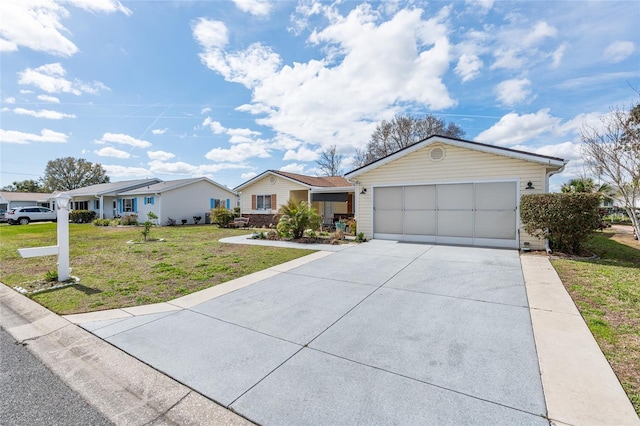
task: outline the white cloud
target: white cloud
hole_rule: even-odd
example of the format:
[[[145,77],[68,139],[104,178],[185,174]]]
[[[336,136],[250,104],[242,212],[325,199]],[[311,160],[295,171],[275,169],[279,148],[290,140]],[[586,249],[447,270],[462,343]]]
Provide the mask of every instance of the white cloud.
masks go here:
[[[519,69],[523,67],[525,63],[525,58],[521,54],[520,49],[510,48],[501,48],[494,52],[495,62],[491,65],[490,69],[498,69],[502,68],[507,69]]]
[[[102,83],[96,81],[88,83],[78,80],[71,81],[64,78],[66,71],[60,63],[51,63],[33,69],[29,68],[18,73],[19,78],[18,83],[22,85],[33,85],[48,93],[71,93],[75,95],[80,95],[84,93],[95,94],[103,90],[109,90],[109,88]]]
[[[152,176],[153,174],[150,170],[145,168],[139,167],[129,167],[117,165],[103,165],[103,167],[109,176],[112,177],[124,178],[131,177],[139,177],[143,178]]]
[[[209,127],[212,132],[216,134],[220,134],[224,133],[227,129],[223,126],[222,126],[220,122],[212,120],[210,117],[206,117],[202,124],[203,126],[208,127]]]
[[[302,164],[295,163],[291,163],[280,168],[279,170],[281,171],[300,174],[305,174],[305,166]]]
[[[557,34],[557,29],[551,26],[543,21],[539,21],[534,27],[525,37],[522,44],[526,47],[531,46],[537,44],[546,38],[554,38]]]
[[[552,59],[553,59],[551,67],[553,68],[557,68],[560,64],[565,52],[568,45],[567,43],[562,43],[552,54]]]
[[[171,163],[155,160],[148,163],[150,171],[154,174],[182,174],[194,176],[201,176],[217,172],[226,169],[238,169],[247,168],[246,164],[230,163],[207,164],[201,165],[194,165],[183,162],[171,162]]]
[[[122,159],[130,158],[131,156],[128,152],[120,150],[110,147],[105,147],[98,150],[94,151],[98,156],[105,157],[121,158]]]
[[[152,130],[152,134],[156,135],[160,135],[165,134],[168,130],[168,128],[163,128],[165,129],[154,129]]]
[[[38,111],[21,108],[14,108],[13,112],[20,115],[27,115],[38,118],[43,118],[57,120],[65,118],[76,118],[76,114],[68,114],[50,110],[38,110]]]
[[[513,79],[504,81],[498,84],[495,89],[498,99],[503,105],[512,106],[516,104],[521,103],[532,93],[529,87],[531,83],[528,79]]]
[[[494,2],[494,0],[466,0],[466,4],[470,5],[471,6],[476,7],[481,10],[479,11],[484,14],[485,14],[490,10],[492,9]]]
[[[201,110],[201,115],[207,114],[212,111],[212,109],[208,107],[206,107]]]
[[[260,143],[242,143],[231,146],[229,149],[215,148],[205,154],[205,158],[217,162],[229,161],[232,162],[241,162],[253,157],[264,158],[269,158],[270,155],[266,148]]]
[[[2,0],[2,24],[0,28],[0,51],[5,52],[17,51],[20,46],[58,56],[69,57],[77,53],[78,47],[67,37],[70,33],[61,22],[71,15],[65,6],[71,4],[95,12],[109,13],[119,11],[128,15],[132,12],[117,1],[107,0],[72,0],[64,4],[48,0]]]
[[[199,18],[191,22],[192,33],[195,39],[205,51],[224,48],[228,42],[228,30],[223,22],[203,18]]]
[[[620,41],[618,40],[608,45],[604,52],[605,59],[615,63],[621,62],[631,56],[635,50],[635,44],[630,41]]]
[[[148,157],[152,160],[166,161],[170,159],[175,157],[176,156],[172,153],[159,150],[160,151],[147,151],[147,153]]]
[[[120,12],[128,16],[132,14],[131,10],[124,6],[117,0],[66,0],[71,4],[77,7],[93,12],[100,12],[107,13]]]
[[[144,140],[140,140],[128,135],[124,134],[104,133],[101,139],[93,141],[99,144],[110,143],[114,143],[127,145],[138,148],[147,148],[153,145],[149,142]]]
[[[264,16],[268,15],[272,7],[271,3],[267,0],[232,0],[238,8],[244,12],[247,12],[253,15],[260,16]]]
[[[289,150],[284,154],[283,160],[288,161],[286,160],[307,161],[315,161],[318,157],[318,152],[314,150],[311,150],[303,146],[298,149],[297,151],[293,150]]]
[[[66,134],[47,129],[42,129],[39,135],[37,134],[28,133],[17,131],[0,129],[0,142],[18,144],[28,144],[32,142],[59,143],[66,143],[68,138]]]
[[[257,176],[257,173],[255,172],[248,172],[246,173],[242,173],[241,175],[241,179],[246,180],[244,181],[249,180]]]
[[[15,97],[7,97],[3,99],[3,103],[10,104],[14,104],[16,101]]]
[[[45,95],[39,95],[38,94],[37,99],[45,102],[54,103],[60,103],[60,102],[59,98],[53,96]]]
[[[551,132],[559,126],[561,120],[559,118],[550,116],[549,109],[541,109],[537,113],[520,115],[516,113],[510,113],[505,115],[495,125],[479,134],[475,139],[479,142],[488,143],[503,146],[511,146],[532,140],[543,134]]]
[[[463,82],[469,81],[479,74],[480,69],[483,67],[483,63],[477,55],[462,54],[459,59],[455,71],[457,74],[461,76]]]

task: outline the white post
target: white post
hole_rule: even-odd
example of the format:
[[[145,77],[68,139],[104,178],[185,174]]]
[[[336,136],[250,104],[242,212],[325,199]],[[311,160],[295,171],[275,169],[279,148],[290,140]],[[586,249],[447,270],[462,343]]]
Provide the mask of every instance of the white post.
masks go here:
[[[58,254],[58,281],[61,282],[67,281],[70,277],[69,258],[69,212],[68,208],[71,197],[64,192],[59,194],[55,197],[57,210],[57,232]]]

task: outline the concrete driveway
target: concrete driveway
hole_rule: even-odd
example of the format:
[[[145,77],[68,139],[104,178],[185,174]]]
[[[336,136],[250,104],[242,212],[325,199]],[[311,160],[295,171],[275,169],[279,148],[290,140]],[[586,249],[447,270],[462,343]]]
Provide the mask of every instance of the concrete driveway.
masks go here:
[[[186,309],[81,324],[85,328],[132,355],[256,423],[268,424],[548,424],[539,367],[518,251],[373,241],[353,246]]]

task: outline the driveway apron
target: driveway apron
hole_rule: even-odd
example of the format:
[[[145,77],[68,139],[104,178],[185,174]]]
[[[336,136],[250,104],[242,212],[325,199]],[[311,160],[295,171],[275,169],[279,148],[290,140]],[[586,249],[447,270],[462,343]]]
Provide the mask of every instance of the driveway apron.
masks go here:
[[[81,324],[84,328],[204,395],[259,424],[525,424],[548,425],[535,345],[518,251],[510,250],[408,244],[374,240],[330,255],[184,310]]]

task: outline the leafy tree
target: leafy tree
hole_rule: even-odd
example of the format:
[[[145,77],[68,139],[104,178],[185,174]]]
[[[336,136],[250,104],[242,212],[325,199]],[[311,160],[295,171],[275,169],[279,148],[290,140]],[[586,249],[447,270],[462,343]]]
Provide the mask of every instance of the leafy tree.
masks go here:
[[[111,182],[102,165],[92,163],[84,159],[78,159],[71,157],[67,157],[49,161],[47,164],[43,181],[45,186],[49,192],[71,190],[92,185]]]
[[[627,111],[619,107],[613,108],[609,114],[601,118],[602,125],[600,129],[588,126],[583,127],[581,136],[582,140],[583,156],[591,171],[614,190],[624,209],[631,220],[636,236],[640,236],[640,219],[637,214],[637,206],[640,201],[640,101]]]
[[[303,201],[296,201],[290,199],[288,203],[281,206],[279,212],[282,215],[277,225],[277,229],[279,234],[284,237],[297,239],[302,237],[306,229],[318,230],[321,226],[322,221],[320,216],[313,208]]]
[[[320,159],[316,161],[324,176],[340,176],[343,174],[340,168],[340,164],[343,158],[343,155],[337,153],[336,145],[332,145],[320,153]]]
[[[444,119],[438,118],[428,113],[424,118],[418,118],[406,115],[397,115],[390,121],[382,121],[376,128],[370,140],[365,149],[361,150],[356,150],[355,161],[356,167],[361,167],[434,135],[438,135],[456,138],[460,138],[465,135],[465,131],[454,123],[447,123]]]
[[[23,181],[15,181],[10,185],[1,189],[5,191],[16,192],[44,193],[48,192],[44,186],[39,181],[33,180],[25,180]]]

